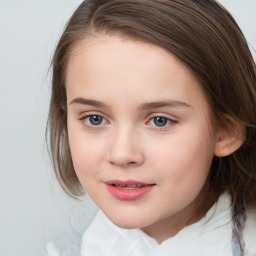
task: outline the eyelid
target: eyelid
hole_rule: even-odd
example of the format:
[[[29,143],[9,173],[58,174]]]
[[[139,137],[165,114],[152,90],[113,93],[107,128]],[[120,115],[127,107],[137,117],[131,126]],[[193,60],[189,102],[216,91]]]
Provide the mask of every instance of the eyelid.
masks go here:
[[[171,124],[167,125],[161,127],[161,126],[152,125],[154,128],[163,130],[166,129],[167,129],[174,125],[178,123],[177,117],[174,118],[169,115],[161,113],[157,113],[155,114],[151,114],[148,118],[146,124],[148,124],[153,118],[160,117],[166,118],[167,120],[171,121]]]
[[[105,114],[99,111],[85,111],[80,114],[79,115],[79,119],[83,119],[89,116],[91,116],[95,115],[100,116],[105,119],[108,119]]]
[[[104,127],[105,125],[110,123],[107,118],[106,118],[104,114],[94,111],[89,111],[91,112],[85,112],[80,115],[79,120],[80,121],[81,121],[83,125],[91,129],[101,129],[103,125]],[[97,116],[103,117],[101,118],[106,121],[104,124],[94,125],[90,124],[84,120],[89,117],[94,116],[94,115]]]

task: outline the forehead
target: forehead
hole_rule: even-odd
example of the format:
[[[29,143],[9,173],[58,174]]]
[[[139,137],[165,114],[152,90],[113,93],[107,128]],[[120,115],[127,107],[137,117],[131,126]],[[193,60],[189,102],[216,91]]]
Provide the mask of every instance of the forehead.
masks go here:
[[[196,101],[202,101],[206,104],[205,99],[197,79],[187,67],[173,55],[160,47],[133,40],[129,40],[116,36],[97,35],[86,38],[75,47],[72,52],[67,67],[66,78],[67,98],[82,96],[77,94],[83,94],[100,97],[103,99],[107,98],[110,91],[113,99],[116,95],[116,98],[124,101],[128,98],[133,101],[138,100],[154,101],[158,98],[180,98],[187,101],[190,105]]]

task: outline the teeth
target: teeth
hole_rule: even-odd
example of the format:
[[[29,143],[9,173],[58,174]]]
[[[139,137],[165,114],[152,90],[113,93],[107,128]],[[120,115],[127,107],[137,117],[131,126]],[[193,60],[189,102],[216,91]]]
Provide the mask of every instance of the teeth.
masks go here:
[[[119,188],[126,189],[133,189],[140,188],[144,185],[138,184],[130,184],[124,185],[116,184],[112,184],[115,186]]]
[[[142,185],[135,184],[131,184],[126,186],[129,188],[132,188],[141,187]]]

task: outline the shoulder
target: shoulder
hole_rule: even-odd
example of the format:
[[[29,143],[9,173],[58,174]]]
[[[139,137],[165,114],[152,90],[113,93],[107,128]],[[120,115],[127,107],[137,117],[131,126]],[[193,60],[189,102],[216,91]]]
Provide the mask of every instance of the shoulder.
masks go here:
[[[256,254],[256,208],[252,209],[251,209],[246,212],[247,216],[247,218],[245,224],[244,232],[245,250],[245,256],[255,256]]]
[[[83,196],[85,197],[81,197],[77,200],[68,202],[71,205],[68,217],[67,222],[62,228],[62,230],[58,231],[56,236],[55,234],[50,240],[52,242],[47,243],[46,246],[47,256],[81,256],[81,247],[82,237],[84,233],[88,228],[97,214],[99,209],[87,195]]]
[[[78,233],[77,235],[75,232],[71,235],[63,235],[59,237],[61,238],[54,240],[56,241],[52,241],[46,245],[47,252],[47,256],[60,256],[64,255],[71,256],[78,256],[80,255],[81,245],[81,237]]]
[[[46,246],[47,251],[47,255],[45,256],[60,256],[59,252],[58,252],[56,247],[55,246],[53,242],[49,242]]]

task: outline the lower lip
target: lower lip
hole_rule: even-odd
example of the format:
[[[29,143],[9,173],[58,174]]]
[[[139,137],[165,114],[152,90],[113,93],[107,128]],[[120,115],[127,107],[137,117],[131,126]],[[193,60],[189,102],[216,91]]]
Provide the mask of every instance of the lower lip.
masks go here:
[[[153,189],[154,185],[142,186],[144,187],[129,189],[124,189],[107,184],[106,183],[107,189],[116,199],[130,201],[135,200],[142,197],[143,196],[148,193]]]

